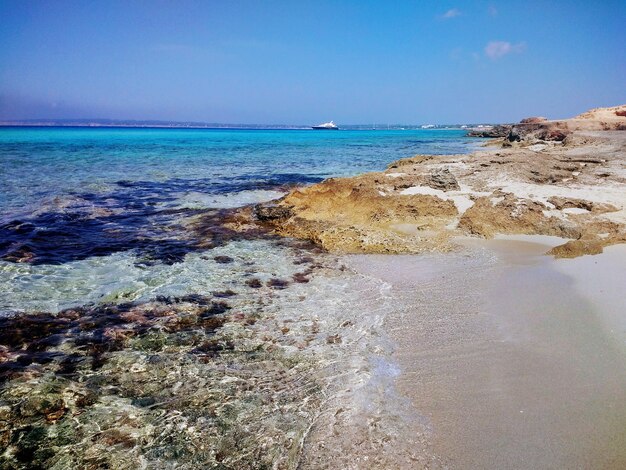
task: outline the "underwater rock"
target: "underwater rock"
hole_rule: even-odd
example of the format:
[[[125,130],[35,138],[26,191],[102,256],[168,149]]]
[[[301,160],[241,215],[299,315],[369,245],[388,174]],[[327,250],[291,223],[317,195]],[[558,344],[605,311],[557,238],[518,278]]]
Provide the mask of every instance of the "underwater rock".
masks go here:
[[[225,290],[221,291],[216,291],[212,292],[213,296],[217,298],[226,298],[236,296],[237,294],[236,292],[230,289]]]
[[[309,282],[309,278],[308,278],[306,273],[302,272],[298,272],[293,275],[292,278],[296,283],[307,283]]]
[[[282,279],[275,278],[271,278],[266,284],[267,286],[274,289],[284,289],[289,286],[290,282]]]
[[[43,414],[48,421],[53,421],[61,417],[65,412],[65,403],[60,395],[50,394],[48,395],[36,395],[27,397],[20,406],[20,415],[23,417],[31,417]]]

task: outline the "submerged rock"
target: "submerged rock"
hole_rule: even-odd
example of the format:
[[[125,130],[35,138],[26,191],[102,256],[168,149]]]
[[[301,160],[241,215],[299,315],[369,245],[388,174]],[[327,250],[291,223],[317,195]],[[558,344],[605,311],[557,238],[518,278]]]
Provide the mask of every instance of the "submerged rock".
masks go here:
[[[297,320],[290,319],[290,335],[280,335],[281,323],[273,319],[281,309],[272,306],[272,301],[290,295],[290,282],[274,276],[266,284],[275,291],[249,291],[245,296],[223,287],[214,297],[201,295],[159,296],[152,301],[79,306],[56,313],[18,314],[0,319],[2,386],[0,390],[0,468],[162,468],[176,466],[191,468],[295,468],[302,441],[322,403],[320,375],[313,374],[315,363],[300,356],[310,343],[325,344],[324,339],[310,336],[310,319],[302,312]],[[292,262],[305,258],[298,244],[293,244],[293,258],[286,258],[287,276],[302,268]],[[315,266],[307,266],[307,275],[312,276]]]
[[[257,278],[251,278],[246,281],[246,285],[249,287],[256,289],[261,288],[263,285],[261,281]]]
[[[289,281],[281,279],[276,278],[272,278],[267,282],[267,286],[274,289],[283,289],[287,287],[290,283]]]

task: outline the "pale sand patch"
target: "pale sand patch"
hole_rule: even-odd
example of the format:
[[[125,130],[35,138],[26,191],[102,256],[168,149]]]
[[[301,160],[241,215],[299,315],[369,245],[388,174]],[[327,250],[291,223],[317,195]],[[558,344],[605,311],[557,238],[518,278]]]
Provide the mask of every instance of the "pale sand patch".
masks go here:
[[[447,197],[446,193],[442,190],[435,189],[428,186],[414,186],[407,188],[403,189],[400,193],[402,195],[418,195],[416,194],[425,195],[432,195],[441,198]]]
[[[545,144],[535,144],[527,147],[530,150],[535,152],[539,152],[549,147]]]
[[[458,244],[471,250],[485,250],[496,255],[501,261],[512,265],[525,264],[535,264],[540,261],[538,258],[546,254],[551,249],[562,244],[566,243],[569,239],[549,235],[497,234],[491,239],[487,240],[482,238],[472,237],[457,237],[453,239]]]
[[[469,166],[467,163],[460,161],[452,161],[454,162],[446,161],[440,161],[436,160],[434,164],[426,164],[427,168],[437,169],[441,169],[443,168],[451,170],[455,169],[462,170],[469,168]]]
[[[496,234],[492,240],[498,240],[510,242],[526,242],[535,245],[538,251],[542,251],[542,247],[552,248],[566,242],[568,240],[562,237],[546,235],[522,234]],[[512,248],[516,248],[513,244],[509,244],[501,251],[512,252],[517,252]],[[532,254],[538,254],[537,252]]]
[[[508,179],[502,179],[489,183],[490,188],[498,188],[505,192],[512,193],[519,198],[530,199],[551,206],[548,200],[552,197],[559,197],[584,200],[596,203],[609,204],[616,206],[619,210],[615,212],[604,214],[605,218],[621,223],[626,223],[626,185],[611,184],[592,186],[563,186],[540,184],[527,183]]]
[[[552,264],[555,269],[573,279],[574,287],[581,296],[593,305],[598,313],[598,317],[603,324],[608,334],[626,351],[626,245],[616,245],[605,248],[602,254],[593,256],[588,255],[572,259],[556,259]]]
[[[443,255],[411,256],[360,255],[347,258],[350,267],[390,283],[397,305],[386,319],[386,328],[397,344],[393,357],[402,370],[395,383],[432,430],[432,448],[449,468],[513,469],[544,468],[626,468],[626,355],[621,343],[626,305],[623,299],[626,247],[610,247],[604,254],[572,260],[555,260],[542,254],[564,241],[556,237],[517,236],[485,241],[470,238],[468,252]]]

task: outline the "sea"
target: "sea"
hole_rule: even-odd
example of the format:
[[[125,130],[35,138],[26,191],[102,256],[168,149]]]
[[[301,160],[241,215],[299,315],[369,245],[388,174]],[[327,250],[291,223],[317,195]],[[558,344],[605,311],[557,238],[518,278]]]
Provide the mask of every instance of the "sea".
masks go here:
[[[385,168],[390,162],[417,154],[451,154],[472,152],[477,144],[460,129],[434,129],[313,131],[309,130],[38,127],[0,127],[0,416],[9,423],[0,439],[2,463],[10,469],[29,464],[53,468],[307,468],[302,460],[313,423],[318,422],[329,399],[351,402],[359,395],[365,410],[370,394],[345,394],[373,382],[377,391],[394,373],[384,362],[384,335],[377,333],[385,314],[388,285],[352,272],[337,258],[304,241],[281,239],[266,233],[242,236],[227,225],[231,214],[242,207],[279,198],[294,187]],[[372,444],[388,442],[398,429],[391,431],[364,429]],[[356,413],[343,424],[358,429],[360,416]]]

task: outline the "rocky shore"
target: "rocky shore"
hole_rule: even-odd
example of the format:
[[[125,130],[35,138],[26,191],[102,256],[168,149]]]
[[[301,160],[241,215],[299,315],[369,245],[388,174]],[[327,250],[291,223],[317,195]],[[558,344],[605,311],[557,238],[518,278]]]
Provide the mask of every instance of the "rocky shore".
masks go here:
[[[603,247],[626,242],[626,105],[616,107],[596,109],[567,120],[549,121],[542,118],[530,118],[510,127],[506,136],[488,142],[484,149],[467,155],[418,155],[391,163],[385,171],[348,178],[333,178],[311,186],[295,189],[276,202],[256,206],[250,215],[280,235],[310,240],[334,253],[413,253],[454,250],[457,237],[472,236],[490,238],[498,234],[536,234],[562,237],[565,242],[549,251],[555,257],[571,257],[602,252]]]
[[[511,127],[506,136],[489,142],[483,150],[467,155],[420,155],[394,162],[385,171],[329,180],[293,190],[277,201],[244,208],[184,212],[184,217],[151,219],[168,229],[169,239],[158,238],[155,250],[136,251],[138,270],[157,262],[174,284],[194,282],[193,294],[160,295],[153,287],[140,299],[125,290],[59,310],[16,311],[0,320],[0,468],[194,468],[200,465],[216,468],[445,468],[438,456],[447,454],[431,447],[429,427],[409,412],[411,404],[393,388],[399,370],[392,362],[390,342],[398,342],[400,352],[415,352],[418,343],[430,354],[440,344],[461,344],[456,333],[465,332],[473,296],[484,291],[476,283],[492,269],[491,259],[463,255],[420,257],[426,273],[454,267],[445,284],[433,275],[429,290],[416,289],[421,277],[400,292],[394,279],[377,279],[372,273],[384,271],[406,282],[399,260],[386,256],[368,271],[357,260],[329,255],[303,239],[334,253],[414,253],[454,251],[462,237],[490,238],[500,234],[538,234],[562,236],[564,242],[549,252],[561,258],[601,252],[605,246],[626,242],[626,106],[592,111],[569,121],[528,121]],[[34,262],[37,252],[32,246],[7,258],[14,265]],[[402,344],[396,330],[388,339],[386,330],[396,321],[408,339]],[[420,399],[439,396],[408,383]],[[403,315],[417,305],[432,316]],[[590,361],[590,371],[607,362],[604,352],[597,364]],[[591,373],[589,383],[606,383]],[[442,356],[447,362],[451,351],[442,347]],[[581,361],[576,361],[574,375],[578,378]],[[441,381],[443,391],[455,389]]]

